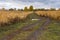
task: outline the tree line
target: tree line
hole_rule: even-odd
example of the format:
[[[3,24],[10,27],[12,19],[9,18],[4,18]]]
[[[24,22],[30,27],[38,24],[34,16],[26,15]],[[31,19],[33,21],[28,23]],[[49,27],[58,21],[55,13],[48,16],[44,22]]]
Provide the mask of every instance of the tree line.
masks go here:
[[[57,9],[53,8],[47,9],[43,8],[33,9],[35,8],[31,5],[29,8],[26,6],[25,5],[24,9],[17,9],[17,11],[55,11]],[[12,9],[14,8],[9,8],[11,9],[8,9],[10,11],[15,11],[16,9],[17,8]],[[6,10],[5,8],[1,8],[3,9],[0,9],[1,10]],[[59,11],[60,9],[60,8],[58,9]]]

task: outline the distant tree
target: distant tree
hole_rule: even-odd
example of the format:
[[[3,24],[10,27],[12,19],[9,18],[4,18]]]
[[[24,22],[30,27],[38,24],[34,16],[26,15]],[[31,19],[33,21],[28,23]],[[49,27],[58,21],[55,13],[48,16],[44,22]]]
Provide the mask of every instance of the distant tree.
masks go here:
[[[24,7],[24,11],[28,11],[28,8],[26,7]]]
[[[3,10],[7,10],[4,8],[0,9]]]
[[[2,10],[5,10],[5,8],[2,8]]]
[[[54,8],[50,8],[51,11],[57,10]]]
[[[45,11],[45,9],[43,8],[39,9],[42,11]]]
[[[23,9],[19,9],[22,11],[23,11]]]
[[[33,9],[36,11],[46,11],[46,9],[42,8],[40,9]]]
[[[33,6],[32,5],[29,7],[29,11],[33,11]]]
[[[15,9],[10,8],[9,11],[13,11]]]
[[[16,8],[13,9],[16,10]]]
[[[20,9],[17,10],[20,11]]]

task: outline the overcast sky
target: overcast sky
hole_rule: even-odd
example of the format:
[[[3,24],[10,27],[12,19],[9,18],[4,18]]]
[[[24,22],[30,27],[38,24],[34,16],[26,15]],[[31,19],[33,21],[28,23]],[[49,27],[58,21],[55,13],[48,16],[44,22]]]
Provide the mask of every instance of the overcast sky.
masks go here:
[[[36,8],[60,8],[60,0],[0,0],[0,8],[7,8],[5,9],[14,8],[20,8],[21,9],[25,7],[25,6],[30,7],[28,6],[33,5],[35,9]]]

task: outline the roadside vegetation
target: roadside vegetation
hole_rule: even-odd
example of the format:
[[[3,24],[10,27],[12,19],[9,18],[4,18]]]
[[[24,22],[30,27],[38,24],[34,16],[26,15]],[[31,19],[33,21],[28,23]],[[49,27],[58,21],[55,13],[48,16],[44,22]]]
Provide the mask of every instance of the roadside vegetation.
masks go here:
[[[19,33],[12,38],[12,40],[19,40],[20,39],[20,40],[23,40],[26,39],[29,35],[41,27],[41,26],[46,20],[48,18],[49,20],[51,20],[50,24],[47,26],[47,30],[43,31],[44,33],[42,33],[42,36],[40,37],[40,35],[38,36],[38,40],[59,40],[60,39],[60,9],[57,10],[55,8],[51,8],[51,9],[44,9],[43,7],[42,9],[34,9],[34,7],[32,5],[28,8],[28,7],[24,7],[24,9],[18,9],[17,11],[16,8],[13,9],[13,8],[9,9],[9,10],[6,10],[6,9],[2,8],[2,10],[0,10],[0,39],[3,38],[8,35],[16,31],[18,31],[18,30],[21,31],[21,30],[18,29],[22,29],[22,32],[21,33]],[[25,26],[27,29],[25,29]],[[32,19],[34,19],[33,21]],[[35,19],[37,19],[36,21]],[[40,38],[42,38],[40,39]],[[26,26],[27,26],[27,27]]]

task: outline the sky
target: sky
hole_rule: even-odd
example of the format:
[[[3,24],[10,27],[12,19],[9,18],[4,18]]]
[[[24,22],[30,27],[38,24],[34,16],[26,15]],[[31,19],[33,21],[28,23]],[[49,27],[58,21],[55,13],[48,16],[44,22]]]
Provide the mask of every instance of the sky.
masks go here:
[[[5,9],[14,8],[18,8],[16,9],[20,8],[18,9],[23,9],[25,6],[30,7],[28,6],[33,5],[35,9],[36,8],[60,8],[60,0],[0,0],[0,8],[7,8]]]

